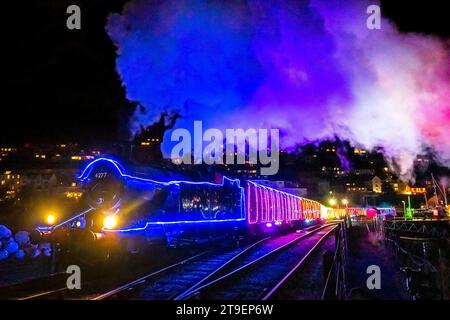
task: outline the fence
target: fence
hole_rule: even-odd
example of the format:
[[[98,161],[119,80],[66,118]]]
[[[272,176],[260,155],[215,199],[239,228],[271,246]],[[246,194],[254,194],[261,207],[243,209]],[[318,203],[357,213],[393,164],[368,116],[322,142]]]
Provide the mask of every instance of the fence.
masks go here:
[[[339,224],[335,234],[336,240],[336,247],[332,263],[327,276],[321,298],[321,300],[333,300],[335,299],[340,300],[345,299],[346,295],[346,287],[345,270],[347,250],[347,221],[345,220]]]

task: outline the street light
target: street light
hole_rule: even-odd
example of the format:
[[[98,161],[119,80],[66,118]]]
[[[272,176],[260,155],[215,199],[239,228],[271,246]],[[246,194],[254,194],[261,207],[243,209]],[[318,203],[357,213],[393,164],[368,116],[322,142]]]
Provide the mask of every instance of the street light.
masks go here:
[[[329,199],[329,203],[331,206],[335,206],[337,204],[337,200],[335,198],[331,198]]]
[[[349,203],[348,199],[347,198],[343,198],[345,199],[342,199],[342,204],[346,206],[347,207]]]

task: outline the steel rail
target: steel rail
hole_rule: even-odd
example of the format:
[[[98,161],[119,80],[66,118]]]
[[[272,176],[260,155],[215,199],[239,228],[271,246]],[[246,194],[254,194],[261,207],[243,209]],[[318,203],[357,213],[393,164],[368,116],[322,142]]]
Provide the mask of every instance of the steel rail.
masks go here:
[[[337,225],[330,230],[321,237],[316,243],[302,258],[281,280],[277,282],[277,283],[268,293],[263,296],[262,300],[267,300],[271,298],[281,287],[287,283],[287,282],[298,269],[302,267],[306,261],[319,246],[323,241],[323,240],[329,236],[331,232],[335,230],[337,227]]]
[[[181,300],[188,296],[197,289],[204,283],[215,275],[216,275],[245,254],[259,244],[268,240],[273,237],[270,236],[259,241],[249,246],[216,269],[207,276],[202,279],[183,292],[175,296],[173,300]],[[307,232],[309,229],[313,229],[313,231],[322,227],[328,226],[329,224],[324,225],[316,228],[316,226],[308,227]]]
[[[300,241],[310,236],[323,229],[328,227],[333,224],[328,224],[320,227],[312,231],[298,237],[280,246],[261,256],[242,266],[238,268],[233,270],[228,273],[205,284],[199,287],[192,291],[188,294],[183,296],[182,299],[189,299],[196,295],[203,290],[224,281],[249,268],[266,259],[274,254],[279,252],[284,249],[291,246]],[[334,226],[332,230],[334,230]]]
[[[133,287],[143,283],[154,277],[180,266],[209,253],[211,251],[206,251],[168,266],[153,272],[137,279],[119,287],[115,289],[111,290],[92,299],[93,300],[103,300],[120,293]]]

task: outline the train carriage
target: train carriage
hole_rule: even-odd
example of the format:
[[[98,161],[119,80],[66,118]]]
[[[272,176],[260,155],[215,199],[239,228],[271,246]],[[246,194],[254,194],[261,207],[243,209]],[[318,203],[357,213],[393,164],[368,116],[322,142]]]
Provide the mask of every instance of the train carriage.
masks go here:
[[[246,214],[248,225],[252,228],[257,230],[264,229],[275,226],[287,226],[291,227],[296,225],[300,222],[313,220],[321,218],[321,206],[318,202],[293,195],[267,186],[261,185],[252,181],[247,181],[245,191]]]

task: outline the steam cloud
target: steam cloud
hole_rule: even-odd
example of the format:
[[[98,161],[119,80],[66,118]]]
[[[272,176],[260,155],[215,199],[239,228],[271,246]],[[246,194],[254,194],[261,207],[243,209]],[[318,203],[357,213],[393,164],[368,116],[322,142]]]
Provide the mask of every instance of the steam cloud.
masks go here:
[[[331,139],[336,136],[350,141],[354,145],[369,149],[380,148],[391,165],[395,166],[403,177],[410,177],[414,159],[418,154],[431,149],[443,164],[450,165],[450,65],[449,42],[425,35],[400,33],[391,22],[382,19],[381,30],[370,30],[366,27],[367,7],[375,1],[314,0],[310,1],[191,1],[187,0],[165,1],[134,0],[125,6],[121,15],[112,13],[108,18],[106,29],[118,49],[117,69],[126,88],[127,98],[140,103],[146,110],[136,110],[129,125],[133,135],[143,126],[147,126],[159,120],[161,112],[179,112],[181,116],[174,128],[191,128],[193,120],[203,120],[204,128],[279,128],[282,134],[280,141],[282,147],[289,149],[307,142]],[[166,132],[162,151],[170,154],[170,132]]]

